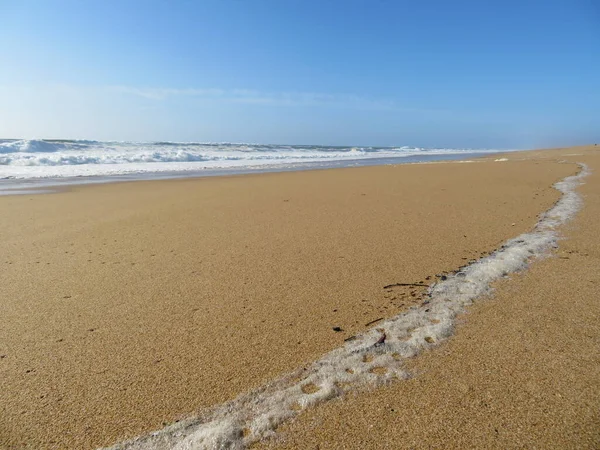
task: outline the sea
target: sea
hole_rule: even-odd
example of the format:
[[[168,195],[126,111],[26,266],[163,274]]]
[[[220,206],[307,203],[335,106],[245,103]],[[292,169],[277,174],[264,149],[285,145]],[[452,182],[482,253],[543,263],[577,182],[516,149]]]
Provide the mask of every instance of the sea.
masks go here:
[[[40,189],[71,184],[81,184],[144,179],[209,176],[264,172],[424,162],[465,159],[508,150],[442,148],[354,146],[292,145],[237,143],[168,142],[137,142],[77,140],[21,139],[0,139],[0,194],[30,193],[30,189]]]

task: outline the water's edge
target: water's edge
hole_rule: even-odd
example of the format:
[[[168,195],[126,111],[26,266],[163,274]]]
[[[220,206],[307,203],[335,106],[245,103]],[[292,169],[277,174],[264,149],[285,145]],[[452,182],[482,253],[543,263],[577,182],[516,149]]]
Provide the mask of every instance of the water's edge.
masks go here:
[[[468,153],[444,155],[424,155],[405,157],[381,158],[320,162],[310,162],[290,164],[268,164],[252,167],[237,167],[226,169],[208,169],[193,171],[147,172],[136,174],[127,174],[103,176],[89,176],[54,178],[20,179],[0,179],[0,195],[25,195],[46,194],[59,192],[65,188],[80,185],[102,184],[123,182],[212,177],[281,172],[288,172],[342,168],[421,163],[465,160],[493,155],[495,153],[485,152]]]

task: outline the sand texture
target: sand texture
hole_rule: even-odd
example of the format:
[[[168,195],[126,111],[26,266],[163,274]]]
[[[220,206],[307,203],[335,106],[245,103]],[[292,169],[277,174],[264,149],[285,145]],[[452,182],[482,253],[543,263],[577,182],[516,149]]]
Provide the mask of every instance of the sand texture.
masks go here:
[[[598,219],[600,215],[600,154],[585,152],[587,156],[577,155],[566,158],[587,163],[594,171],[579,190],[585,201],[585,207],[563,231],[564,238],[554,256],[534,263],[528,271],[497,283],[492,297],[470,308],[453,338],[445,344],[414,359],[410,365],[414,378],[364,394],[352,395],[308,411],[292,423],[279,428],[279,437],[255,448],[365,449],[474,448],[546,448],[567,449],[600,448],[600,245]],[[548,157],[556,151],[526,156]],[[560,155],[574,152],[565,150]]]
[[[557,164],[556,160],[584,161],[595,169],[597,156],[593,147],[508,156],[512,160],[394,166],[86,186],[55,194],[0,198],[0,445],[9,448],[95,448],[148,432],[209,406],[221,403],[318,358],[376,319],[390,317],[420,301],[424,287],[382,288],[393,283],[431,283],[439,276],[497,248],[504,241],[530,229],[560,195],[550,185],[578,170],[574,163]],[[282,429],[281,440],[266,443],[297,448],[401,448],[437,446],[598,446],[599,363],[598,292],[598,186],[594,172],[582,189],[586,207],[567,229],[557,257],[540,261],[530,271],[498,284],[495,297],[472,308],[456,336],[448,343],[414,360],[414,379],[317,407]]]

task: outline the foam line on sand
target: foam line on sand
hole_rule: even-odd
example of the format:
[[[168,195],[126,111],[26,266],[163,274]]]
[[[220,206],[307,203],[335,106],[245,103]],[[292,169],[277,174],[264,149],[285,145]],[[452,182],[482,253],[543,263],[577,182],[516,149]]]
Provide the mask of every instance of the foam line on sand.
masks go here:
[[[589,172],[587,165],[579,164],[581,168],[578,174],[564,179],[553,186],[563,194],[558,202],[541,216],[534,229],[506,242],[495,252],[460,269],[429,288],[428,298],[422,305],[382,322],[306,367],[284,376],[256,390],[243,395],[227,403],[214,407],[195,417],[181,421],[156,432],[113,446],[111,450],[162,449],[214,449],[218,448],[241,449],[272,434],[281,423],[293,417],[306,408],[340,396],[349,389],[364,389],[408,377],[408,373],[403,369],[403,359],[414,356],[446,339],[452,334],[457,316],[477,298],[489,293],[493,282],[512,273],[525,269],[532,259],[543,255],[558,244],[557,228],[574,216],[581,206],[582,200],[575,190]]]

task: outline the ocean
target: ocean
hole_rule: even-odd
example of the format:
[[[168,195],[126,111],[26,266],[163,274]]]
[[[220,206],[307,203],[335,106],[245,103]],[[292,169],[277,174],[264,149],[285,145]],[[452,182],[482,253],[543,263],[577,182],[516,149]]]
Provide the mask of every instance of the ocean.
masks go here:
[[[157,142],[127,142],[84,140],[34,140],[0,139],[0,191],[7,193],[17,193],[31,187],[117,181],[121,180],[192,176],[205,176],[235,174],[263,171],[282,171],[369,165],[409,163],[468,158],[501,151],[488,149],[468,149],[403,147],[369,147],[302,145],[283,145],[235,143]]]

